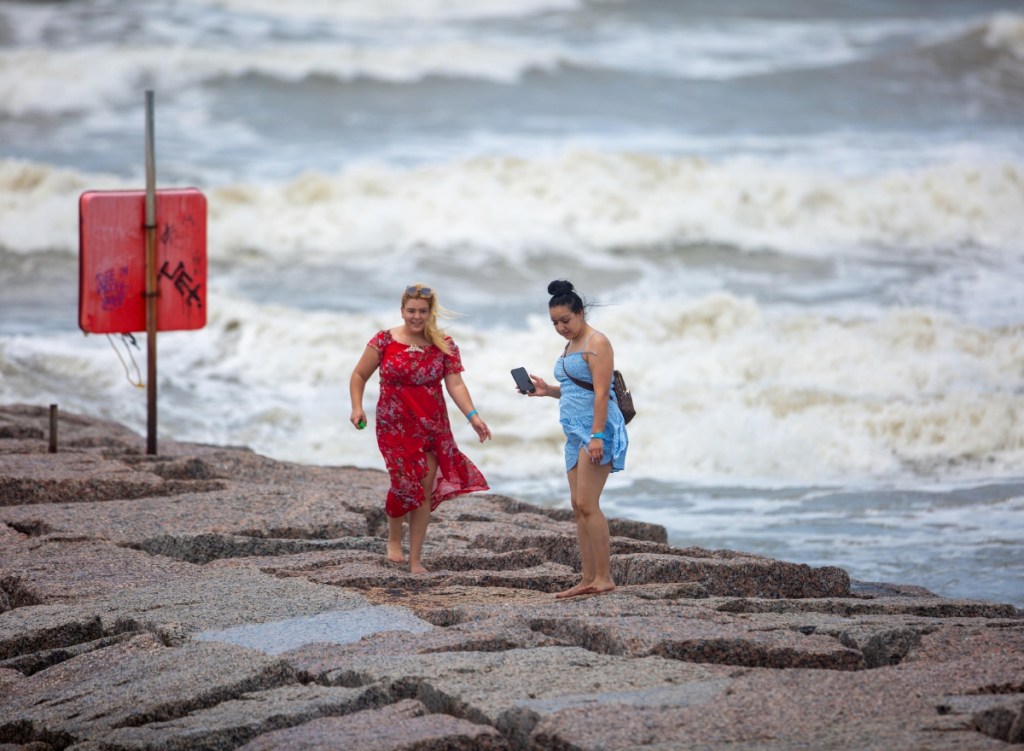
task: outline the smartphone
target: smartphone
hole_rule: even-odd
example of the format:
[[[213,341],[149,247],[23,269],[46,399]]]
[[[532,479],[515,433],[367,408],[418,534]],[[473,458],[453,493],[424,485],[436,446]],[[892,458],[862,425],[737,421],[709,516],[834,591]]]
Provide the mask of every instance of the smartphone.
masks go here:
[[[535,392],[536,388],[529,377],[524,367],[519,367],[511,370],[511,374],[515,381],[518,390],[523,394]]]

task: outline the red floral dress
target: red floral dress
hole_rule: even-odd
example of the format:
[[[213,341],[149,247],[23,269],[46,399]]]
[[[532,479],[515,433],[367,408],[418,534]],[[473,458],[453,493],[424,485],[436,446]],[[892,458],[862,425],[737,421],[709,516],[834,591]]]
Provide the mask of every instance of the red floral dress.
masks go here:
[[[376,435],[391,481],[385,509],[388,516],[399,517],[423,505],[424,495],[421,480],[428,472],[426,452],[434,452],[438,463],[431,503],[432,511],[442,502],[458,495],[489,489],[484,476],[469,459],[459,451],[452,433],[441,385],[444,376],[464,371],[458,348],[450,338],[445,338],[452,350],[447,356],[434,345],[423,347],[406,345],[394,340],[389,331],[379,331],[367,344],[380,354],[380,393],[376,409]]]

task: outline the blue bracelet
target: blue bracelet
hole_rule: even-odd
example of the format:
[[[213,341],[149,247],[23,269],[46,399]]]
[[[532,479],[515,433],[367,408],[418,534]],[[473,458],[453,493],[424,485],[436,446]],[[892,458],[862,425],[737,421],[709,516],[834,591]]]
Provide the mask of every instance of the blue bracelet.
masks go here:
[[[478,411],[475,409],[466,415],[466,418],[467,422],[470,422],[473,416],[478,414]]]
[[[605,436],[603,431],[596,433],[592,433],[590,437],[591,439],[595,439],[596,438],[604,440]]]

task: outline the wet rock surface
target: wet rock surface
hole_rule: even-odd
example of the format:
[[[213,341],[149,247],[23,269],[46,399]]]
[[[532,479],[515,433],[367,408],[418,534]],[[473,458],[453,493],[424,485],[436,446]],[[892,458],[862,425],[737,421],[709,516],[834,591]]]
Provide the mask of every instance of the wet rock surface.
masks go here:
[[[1024,613],[1007,604],[943,599],[912,584],[853,582],[839,566],[815,568],[736,551],[671,547],[662,526],[610,519],[615,592],[564,601],[551,595],[576,581],[579,562],[571,514],[488,493],[449,501],[435,513],[425,552],[430,574],[418,577],[384,558],[386,475],[348,467],[311,467],[273,461],[244,449],[162,441],[160,456],[144,456],[144,440],[122,426],[84,416],[61,414],[61,453],[47,454],[48,409],[18,404],[0,408],[0,749],[249,749],[292,748],[405,749],[760,749],[865,748],[997,749],[1024,742]]]

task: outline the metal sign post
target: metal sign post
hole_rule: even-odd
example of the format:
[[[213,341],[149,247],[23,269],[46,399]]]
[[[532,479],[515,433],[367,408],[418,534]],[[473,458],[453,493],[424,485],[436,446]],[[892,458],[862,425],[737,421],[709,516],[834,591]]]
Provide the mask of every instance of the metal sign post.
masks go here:
[[[146,174],[145,218],[145,288],[147,343],[147,454],[153,455],[157,453],[157,302],[158,291],[157,270],[157,239],[154,134],[154,94],[152,90],[146,90],[145,152]]]
[[[157,331],[196,330],[206,324],[207,230],[207,202],[202,193],[193,187],[156,190],[154,142],[154,93],[146,90],[145,136],[146,190],[85,191],[79,198],[80,264],[79,269],[79,327],[86,333],[129,336],[131,332],[147,332],[147,454],[157,454]]]

